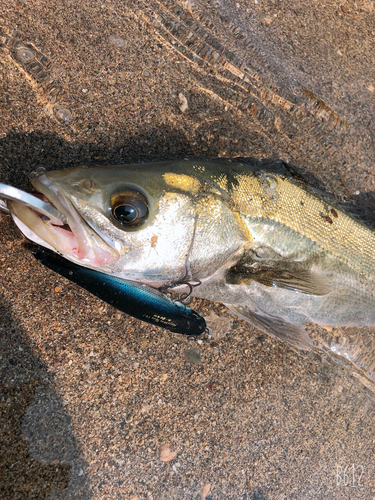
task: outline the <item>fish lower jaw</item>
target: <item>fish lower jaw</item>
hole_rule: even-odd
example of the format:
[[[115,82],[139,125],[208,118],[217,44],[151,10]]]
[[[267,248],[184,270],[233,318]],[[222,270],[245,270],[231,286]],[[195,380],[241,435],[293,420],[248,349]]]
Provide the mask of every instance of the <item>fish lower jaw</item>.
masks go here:
[[[79,244],[76,237],[68,225],[58,226],[48,223],[44,220],[33,210],[21,203],[15,202],[10,203],[10,210],[14,221],[21,231],[29,240],[56,251],[71,255],[78,255],[79,249]]]
[[[91,240],[85,235],[83,230],[77,231],[73,231],[69,223],[62,225],[55,225],[45,220],[37,213],[22,203],[12,202],[10,205],[10,210],[15,223],[27,239],[44,247],[57,252],[76,263],[89,267],[104,269],[115,262],[119,259],[119,254],[117,250],[111,247],[98,236],[90,229],[91,235]],[[68,216],[68,222],[72,218]]]

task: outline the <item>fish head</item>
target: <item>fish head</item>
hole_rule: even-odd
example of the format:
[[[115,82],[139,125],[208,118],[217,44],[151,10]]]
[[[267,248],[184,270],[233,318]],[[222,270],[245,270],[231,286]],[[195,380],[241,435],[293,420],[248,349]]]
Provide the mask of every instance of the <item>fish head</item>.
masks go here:
[[[96,168],[78,168],[44,173],[35,177],[31,181],[35,189],[65,217],[67,223],[58,227],[21,203],[11,201],[10,208],[15,221],[25,235],[33,241],[57,252],[73,262],[86,267],[122,278],[155,286],[176,283],[184,279],[201,280],[211,276],[224,266],[247,240],[238,222],[238,216],[226,192],[214,183],[211,173],[197,169],[197,162],[176,162]]]

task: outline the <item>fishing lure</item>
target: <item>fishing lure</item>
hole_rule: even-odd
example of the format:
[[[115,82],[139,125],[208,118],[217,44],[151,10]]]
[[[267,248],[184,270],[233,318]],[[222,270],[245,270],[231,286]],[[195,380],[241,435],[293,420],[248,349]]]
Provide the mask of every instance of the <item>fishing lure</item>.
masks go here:
[[[123,312],[138,319],[163,328],[173,332],[195,337],[207,332],[206,322],[203,317],[193,310],[177,301],[172,300],[158,290],[138,283],[118,278],[80,266],[76,265],[57,254],[41,248],[31,251],[36,259],[50,269],[83,288],[110,305]]]

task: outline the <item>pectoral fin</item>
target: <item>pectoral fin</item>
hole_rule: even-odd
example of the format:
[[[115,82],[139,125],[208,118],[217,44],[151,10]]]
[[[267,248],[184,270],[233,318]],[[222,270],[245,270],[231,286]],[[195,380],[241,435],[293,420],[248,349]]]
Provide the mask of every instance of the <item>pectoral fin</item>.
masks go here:
[[[302,293],[319,296],[327,295],[332,290],[324,275],[307,270],[290,270],[292,271],[273,269],[267,272],[270,274],[267,278],[271,283],[274,286],[295,291]],[[258,279],[254,279],[262,284],[262,275],[260,272]]]
[[[286,322],[280,318],[269,315],[255,306],[253,308],[242,306],[237,306],[227,305],[228,309],[232,312],[248,322],[255,327],[273,337],[285,342],[287,342],[296,347],[303,350],[310,350],[313,346],[313,342],[307,334],[303,325],[296,325]]]
[[[331,286],[326,277],[323,273],[305,268],[301,264],[284,261],[279,262],[277,261],[268,262],[265,264],[257,261],[251,263],[243,262],[238,263],[227,271],[226,276],[227,283],[232,284],[250,285],[254,281],[266,286],[270,286],[291,290],[302,293],[319,296],[326,295],[331,292]]]

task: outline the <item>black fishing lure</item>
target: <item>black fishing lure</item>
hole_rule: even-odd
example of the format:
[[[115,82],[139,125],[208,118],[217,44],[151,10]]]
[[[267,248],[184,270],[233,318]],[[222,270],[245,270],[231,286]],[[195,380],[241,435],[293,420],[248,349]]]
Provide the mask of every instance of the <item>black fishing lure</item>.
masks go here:
[[[110,305],[123,312],[138,319],[174,332],[192,336],[202,335],[207,329],[205,319],[194,311],[177,301],[173,301],[158,290],[138,283],[125,280],[98,272],[72,263],[59,255],[41,248],[32,251],[37,260],[47,267],[83,288]]]

